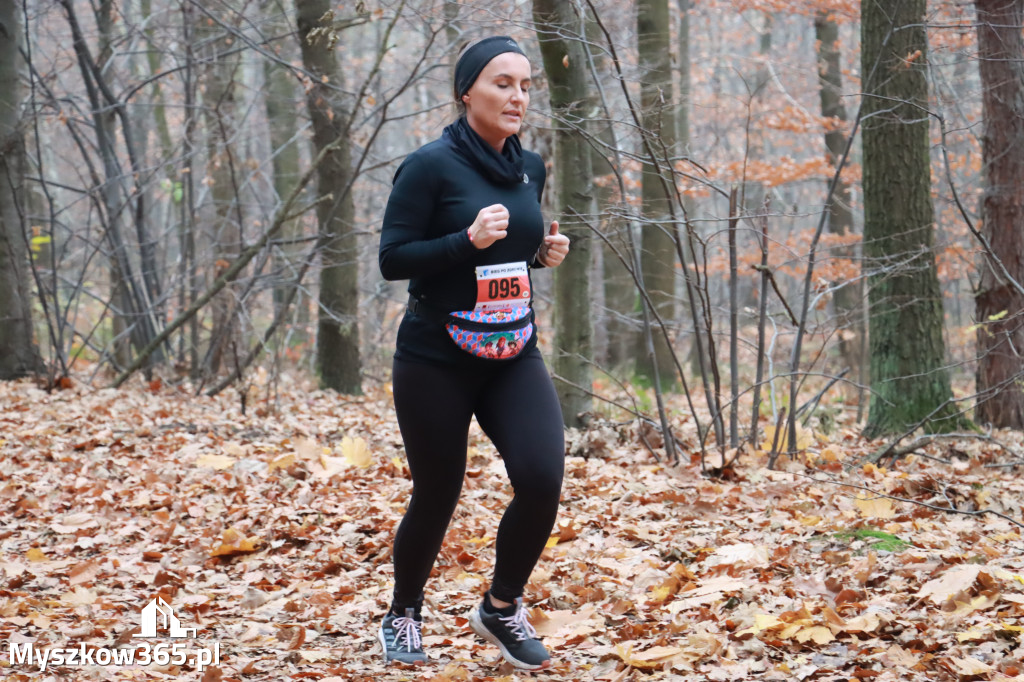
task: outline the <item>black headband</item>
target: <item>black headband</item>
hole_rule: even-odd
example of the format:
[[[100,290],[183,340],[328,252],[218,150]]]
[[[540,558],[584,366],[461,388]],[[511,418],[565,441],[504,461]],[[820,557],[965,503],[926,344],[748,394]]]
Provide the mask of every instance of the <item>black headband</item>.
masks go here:
[[[494,36],[480,40],[464,51],[456,64],[454,78],[455,95],[458,101],[469,90],[485,66],[495,57],[504,53],[511,52],[527,56],[510,36]]]

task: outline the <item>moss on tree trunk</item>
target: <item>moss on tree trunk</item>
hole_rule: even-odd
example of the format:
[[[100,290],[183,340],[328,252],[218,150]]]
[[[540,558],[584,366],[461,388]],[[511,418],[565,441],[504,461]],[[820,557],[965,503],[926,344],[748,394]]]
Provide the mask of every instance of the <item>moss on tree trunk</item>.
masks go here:
[[[929,129],[925,0],[906,0],[899,3],[864,2],[861,9],[862,71],[864,80],[863,129],[864,247],[865,267],[869,268],[869,324],[872,395],[865,435],[871,437],[900,432],[922,421],[932,431],[951,431],[965,426],[953,402],[942,334],[943,310],[934,253],[934,212],[930,191]]]

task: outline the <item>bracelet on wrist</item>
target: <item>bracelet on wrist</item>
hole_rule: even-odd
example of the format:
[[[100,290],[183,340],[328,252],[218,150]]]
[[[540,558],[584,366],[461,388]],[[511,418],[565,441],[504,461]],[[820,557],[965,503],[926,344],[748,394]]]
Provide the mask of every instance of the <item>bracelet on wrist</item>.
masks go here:
[[[468,227],[470,228],[467,228],[467,234],[468,238],[471,243],[474,243],[474,240],[473,235],[471,231],[472,227]]]

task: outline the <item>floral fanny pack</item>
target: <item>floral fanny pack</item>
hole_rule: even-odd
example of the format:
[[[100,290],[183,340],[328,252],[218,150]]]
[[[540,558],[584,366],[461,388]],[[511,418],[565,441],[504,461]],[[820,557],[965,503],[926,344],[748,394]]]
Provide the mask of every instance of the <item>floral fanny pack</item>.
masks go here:
[[[478,358],[498,361],[511,360],[521,355],[534,332],[534,317],[532,306],[523,306],[486,312],[477,310],[445,312],[435,309],[410,295],[408,308],[412,313],[443,324],[450,338],[460,349]]]

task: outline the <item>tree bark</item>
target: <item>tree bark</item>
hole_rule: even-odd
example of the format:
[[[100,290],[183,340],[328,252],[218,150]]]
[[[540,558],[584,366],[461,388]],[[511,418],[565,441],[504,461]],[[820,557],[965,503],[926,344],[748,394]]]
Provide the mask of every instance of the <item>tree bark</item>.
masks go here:
[[[1024,364],[1024,295],[1006,277],[995,261],[1001,262],[1007,273],[1019,284],[1024,283],[1024,60],[1024,33],[1024,0],[976,0],[979,68],[981,77],[984,128],[982,147],[985,175],[985,188],[981,208],[982,231],[992,251],[983,255],[980,282],[976,298],[978,368],[976,378],[977,393],[976,420],[1000,428],[1024,429],[1024,391],[1020,380]]]
[[[181,23],[185,65],[182,87],[185,108],[182,136],[182,146],[183,154],[181,219],[178,234],[180,256],[178,273],[181,284],[178,302],[179,310],[185,310],[191,307],[197,299],[202,287],[197,260],[196,227],[198,220],[195,162],[198,147],[197,134],[200,119],[196,105],[199,94],[196,62],[195,40],[197,7],[190,3],[183,3],[181,10]],[[178,353],[180,363],[187,357],[190,378],[196,382],[202,377],[199,357],[200,339],[200,325],[196,315],[188,319],[187,332],[179,336]]]
[[[593,213],[591,150],[586,140],[585,109],[588,103],[588,69],[583,45],[579,39],[583,22],[569,3],[552,0],[533,0],[533,10],[549,91],[555,137],[555,166],[558,191],[560,231],[570,237],[573,253],[554,271],[555,305],[554,371],[567,382],[556,382],[565,425],[579,428],[592,408],[591,384],[593,357],[590,297],[591,236],[584,219]]]
[[[117,251],[111,259],[109,271],[113,317],[111,321],[113,338],[111,354],[118,368],[123,368],[131,362],[131,338],[133,305],[129,279],[131,268],[125,267],[128,261],[127,244],[123,237],[119,215],[116,185],[112,178],[120,176],[120,172],[111,174],[117,163],[111,159],[116,155],[113,149],[116,138],[116,116],[112,108],[105,107],[94,110],[98,143],[104,158],[104,167],[107,172],[107,180],[103,189],[110,225],[109,230]],[[108,66],[112,51],[112,11],[111,0],[101,0],[94,8],[98,37],[97,65],[101,70]],[[83,78],[89,77],[85,72],[86,66],[82,65]]]
[[[600,92],[600,82],[610,82],[615,77],[604,50],[590,49],[587,58],[592,62],[597,82],[591,91],[592,101],[589,114],[588,133],[600,142],[591,146],[591,166],[595,179],[592,190],[599,215],[599,229],[603,238],[600,245],[601,296],[603,305],[594,326],[594,342],[597,361],[613,370],[620,369],[633,373],[637,346],[640,342],[638,296],[633,275],[618,254],[628,255],[632,253],[628,231],[632,222],[622,217],[622,210],[611,210],[614,205],[625,206],[625,197],[621,196],[616,175],[615,151],[618,147],[606,95]],[[585,35],[589,45],[599,44],[602,38],[600,29],[591,10],[586,7]]]
[[[943,310],[934,254],[934,212],[930,191],[929,129],[927,70],[926,0],[903,0],[895,4],[872,0],[861,3],[862,78],[864,91],[863,122],[864,256],[869,273],[869,299],[870,371],[873,389],[865,435],[872,437],[901,432],[922,422],[929,430],[946,431],[958,428],[963,422],[956,417],[949,377],[944,365]]]
[[[767,132],[763,127],[753,123],[762,117],[765,108],[766,92],[771,76],[768,62],[771,58],[772,34],[775,22],[772,14],[768,12],[762,13],[763,23],[759,34],[757,67],[747,83],[748,109],[745,156],[745,163],[768,161]],[[764,204],[767,189],[761,180],[745,180],[742,184],[742,205],[748,215],[756,214]]]
[[[240,58],[230,53],[235,40],[201,11],[197,16],[196,37],[199,44],[205,46],[199,57],[207,61],[202,76],[204,88],[203,101],[203,120],[205,124],[207,163],[212,220],[210,226],[214,263],[209,263],[217,277],[226,265],[238,258],[242,246],[242,221],[239,211],[240,200],[236,190],[234,138],[236,129],[236,74],[240,66]],[[239,321],[232,313],[234,299],[230,285],[214,298],[211,307],[212,336],[203,369],[212,376],[219,373],[227,350],[238,346],[240,339]]]
[[[298,96],[297,82],[291,70],[269,59],[264,61],[265,101],[273,163],[273,182],[278,202],[288,196],[300,177],[300,150],[297,142],[298,134],[296,103]],[[301,266],[300,259],[304,250],[299,242],[303,236],[303,222],[297,218],[286,222],[281,235],[282,244],[274,252],[275,285],[273,295],[275,312],[289,299],[295,274]],[[297,328],[293,336],[298,341],[305,341],[308,321],[308,307],[304,292],[298,291],[295,298]],[[270,21],[271,30],[276,34],[285,32],[286,23],[275,19]],[[274,12],[268,6],[267,12]]]
[[[842,92],[842,76],[840,60],[839,28],[828,12],[823,10],[815,17],[821,114],[823,118],[833,120],[836,124],[847,122],[847,113],[840,96]],[[835,290],[832,297],[839,333],[839,349],[843,364],[852,370],[852,375],[860,377],[861,344],[864,337],[862,310],[863,280],[859,278],[853,282],[834,282]],[[826,209],[829,213],[828,228],[830,233],[844,236],[854,233],[854,224],[849,183],[840,178]],[[846,148],[846,131],[837,124],[825,131],[824,137],[827,159],[832,167],[838,164]],[[855,258],[855,248],[844,247],[836,253],[841,258]]]
[[[18,46],[21,33],[20,8],[16,2],[0,3],[0,381],[26,376],[41,369],[42,364],[33,340],[29,252],[24,215],[24,171],[26,158],[21,124],[22,92],[19,81],[19,66],[21,62]]]
[[[690,49],[690,11],[693,0],[677,0],[679,17],[678,34],[679,104],[677,111],[678,149],[688,157],[692,154],[691,141],[690,106],[692,95],[692,73]],[[709,331],[699,315],[692,315],[693,337],[687,356],[686,365],[695,376],[703,377],[713,364],[709,352],[711,339]],[[685,193],[681,201],[688,224],[684,229],[687,235],[696,233],[698,229],[695,222],[697,203],[691,195]],[[696,267],[690,269],[684,262],[683,271],[684,286],[690,292],[701,286]],[[700,257],[691,248],[694,240],[684,239],[681,250],[690,264],[696,263]],[[688,271],[693,282],[685,282]]]
[[[161,156],[160,160],[166,167],[168,179],[176,180],[177,176],[174,170],[174,165],[171,161],[174,144],[172,140],[167,114],[167,108],[160,79],[153,83],[152,93],[153,107],[152,113],[160,149]],[[144,31],[148,40],[153,41],[155,36],[155,32],[151,25],[152,18],[152,0],[141,0],[140,9],[144,23],[147,27]],[[146,57],[150,72],[150,77],[155,76],[160,72],[162,60],[160,51],[151,49],[146,52]]]
[[[346,124],[350,117],[344,101],[342,72],[339,68],[333,44],[326,35],[319,35],[311,43],[310,34],[331,7],[329,0],[295,0],[303,63],[312,76],[307,93],[307,106],[312,120],[314,144],[318,152],[339,138],[342,144],[318,167],[318,196],[333,194],[333,201],[318,203],[317,212],[320,233],[321,263],[317,349],[317,363],[321,385],[349,395],[361,394],[361,369],[359,349],[358,305],[359,301],[357,241],[353,226],[355,212],[351,188],[353,177],[350,146],[345,140],[347,135]]]
[[[639,0],[637,7],[638,52],[641,74],[642,135],[646,137],[655,158],[646,158],[642,171],[642,200],[645,219],[641,240],[641,263],[644,283],[651,301],[662,320],[668,323],[675,320],[675,246],[672,204],[673,175],[668,159],[675,147],[676,137],[672,76],[670,62],[670,24],[667,0]],[[654,336],[654,357],[643,351],[638,353],[638,376],[653,382],[657,378],[663,389],[675,388],[677,374],[672,352],[659,329]]]

